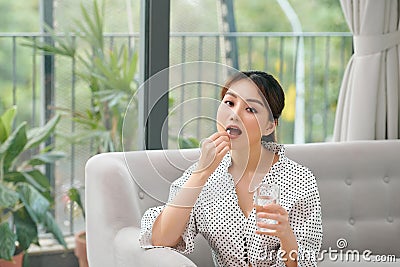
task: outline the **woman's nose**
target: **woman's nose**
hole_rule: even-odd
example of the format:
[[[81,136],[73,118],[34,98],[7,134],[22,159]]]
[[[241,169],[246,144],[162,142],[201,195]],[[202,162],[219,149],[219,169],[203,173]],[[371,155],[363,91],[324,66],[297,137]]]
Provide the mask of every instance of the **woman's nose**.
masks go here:
[[[236,110],[232,109],[230,113],[230,115],[229,119],[233,121],[238,121],[239,119],[239,118],[238,114]]]

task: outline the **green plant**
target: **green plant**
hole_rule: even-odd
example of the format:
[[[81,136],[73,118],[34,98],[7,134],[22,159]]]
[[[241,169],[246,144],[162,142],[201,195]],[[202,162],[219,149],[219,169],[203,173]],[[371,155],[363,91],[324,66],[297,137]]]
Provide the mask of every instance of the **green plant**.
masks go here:
[[[0,258],[7,260],[11,260],[17,247],[21,250],[26,251],[32,243],[39,245],[38,230],[39,225],[49,232],[53,234],[57,241],[65,247],[67,247],[61,231],[56,223],[51,210],[54,203],[54,198],[52,197],[51,186],[47,177],[42,171],[42,166],[49,163],[53,163],[64,156],[62,152],[51,151],[49,146],[41,150],[40,146],[54,131],[56,126],[60,119],[60,116],[55,116],[42,127],[34,128],[27,131],[27,122],[22,122],[13,129],[13,124],[17,109],[14,107],[5,112],[0,118]]]
[[[69,201],[70,199],[72,206],[75,202],[80,210],[81,210],[83,218],[85,219],[85,210],[83,204],[81,200],[81,196],[79,190],[79,188],[73,187],[67,191],[67,195],[69,199]]]
[[[91,12],[87,10],[81,4],[81,12],[82,20],[75,20],[74,29],[61,36],[49,27],[45,27],[51,36],[52,42],[32,42],[24,45],[33,46],[40,51],[53,55],[66,57],[70,59],[75,68],[75,74],[84,81],[90,92],[92,106],[83,111],[79,111],[58,107],[57,109],[67,111],[75,122],[82,126],[83,130],[72,134],[60,134],[70,143],[85,143],[92,142],[93,153],[97,153],[117,151],[122,151],[122,130],[123,116],[131,96],[135,94],[139,84],[135,79],[137,71],[138,54],[123,44],[118,46],[116,42],[109,48],[106,44],[104,33],[104,3],[100,4],[95,0]],[[78,47],[77,40],[82,42]]]
[[[48,54],[66,57],[71,59],[73,65],[77,66],[75,72],[85,83],[90,91],[92,106],[83,111],[72,111],[67,108],[57,107],[58,110],[65,111],[72,116],[73,120],[85,129],[72,134],[57,133],[70,143],[81,144],[91,143],[93,148],[92,154],[107,152],[123,151],[122,130],[124,114],[130,100],[132,100],[129,112],[136,113],[137,99],[131,97],[137,92],[139,85],[135,78],[137,71],[138,55],[136,51],[130,51],[126,45],[117,45],[116,43],[109,48],[105,45],[104,28],[104,4],[100,4],[94,0],[91,12],[81,5],[81,12],[82,20],[75,20],[75,29],[61,36],[47,26],[46,29],[52,38],[52,43],[40,42],[31,42],[28,46],[35,46],[38,50]],[[187,148],[198,147],[198,141],[190,139],[180,138],[180,148]],[[135,144],[136,135],[125,136],[123,138],[129,138],[133,140],[124,140],[130,144]],[[132,128],[137,128],[138,121],[130,122]],[[174,98],[169,98],[170,106],[173,106]],[[84,43],[77,45],[77,38]],[[132,113],[132,117],[138,116]]]
[[[92,143],[92,154],[116,151],[122,151],[122,126],[124,113],[131,96],[136,92],[138,85],[136,79],[138,56],[136,52],[131,50],[125,45],[114,44],[111,48],[106,47],[104,33],[104,3],[100,4],[95,0],[91,11],[89,11],[81,4],[81,12],[82,20],[75,20],[74,29],[61,36],[46,25],[46,30],[51,35],[52,42],[31,42],[28,46],[34,46],[39,50],[51,55],[67,57],[76,66],[75,73],[85,84],[90,93],[91,101],[91,106],[83,111],[79,111],[58,107],[56,108],[69,114],[75,122],[81,125],[83,129],[71,134],[58,133],[66,142],[77,144]],[[77,204],[85,219],[85,211],[78,188],[72,187],[66,192],[72,205]],[[80,46],[77,45],[77,38],[81,41]]]
[[[192,137],[179,137],[178,140],[179,148],[181,149],[198,148],[200,147],[200,143],[196,138]]]

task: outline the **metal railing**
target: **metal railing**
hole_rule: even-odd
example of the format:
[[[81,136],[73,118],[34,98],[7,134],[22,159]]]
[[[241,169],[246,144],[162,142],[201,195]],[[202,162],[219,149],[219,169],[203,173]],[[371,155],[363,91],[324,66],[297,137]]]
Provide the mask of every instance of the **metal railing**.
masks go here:
[[[199,60],[222,62],[223,56],[221,52],[221,37],[236,38],[239,49],[239,70],[246,70],[257,69],[266,71],[277,77],[286,92],[286,104],[278,130],[278,140],[284,143],[294,143],[294,135],[296,86],[298,82],[296,76],[300,40],[304,41],[304,78],[303,85],[305,89],[303,93],[305,106],[304,119],[304,142],[318,142],[330,140],[332,134],[339,88],[346,65],[352,53],[352,33],[250,33],[232,33],[222,35],[218,33],[175,33],[171,35],[171,65],[183,62]],[[178,102],[185,100],[182,94]],[[198,89],[200,95],[205,93]]]
[[[195,33],[170,33],[170,65],[193,61],[207,61],[224,63],[224,54],[221,47],[222,37],[237,38],[239,70],[259,69],[269,72],[278,78],[286,92],[286,106],[278,127],[278,139],[283,143],[292,143],[294,139],[295,108],[296,98],[296,71],[300,40],[304,41],[304,104],[304,142],[316,142],[329,140],[332,133],[337,100],[342,77],[347,63],[352,53],[352,35],[348,33],[234,33],[222,35],[218,33]],[[28,121],[31,126],[39,126],[44,120],[44,108],[42,105],[45,94],[54,94],[54,105],[76,111],[82,111],[90,107],[91,103],[87,95],[87,89],[76,74],[77,65],[65,58],[55,57],[55,75],[53,92],[44,92],[41,70],[41,55],[36,48],[22,45],[28,37],[33,40],[42,40],[45,35],[38,33],[0,33],[0,57],[2,61],[0,68],[0,112],[13,105],[19,106],[17,121]],[[68,157],[57,164],[55,169],[56,215],[58,222],[66,233],[72,233],[84,227],[82,218],[74,217],[74,210],[64,202],[66,189],[72,186],[84,186],[84,164],[90,156],[90,144],[86,145],[71,145],[64,147]],[[139,34],[119,34],[107,33],[105,35],[109,48],[118,43],[124,43],[131,47],[137,47],[139,42]],[[198,86],[194,93],[181,92],[171,95],[175,102],[180,103],[190,98],[202,96],[205,92],[203,86]],[[70,120],[61,121],[59,131],[71,133],[80,129]],[[191,133],[195,139],[203,137],[201,122],[199,122]],[[178,112],[174,118],[178,122],[174,125],[181,125],[186,119],[184,112]],[[196,112],[200,114],[203,108],[200,103]],[[219,92],[214,92],[213,97],[218,98]]]

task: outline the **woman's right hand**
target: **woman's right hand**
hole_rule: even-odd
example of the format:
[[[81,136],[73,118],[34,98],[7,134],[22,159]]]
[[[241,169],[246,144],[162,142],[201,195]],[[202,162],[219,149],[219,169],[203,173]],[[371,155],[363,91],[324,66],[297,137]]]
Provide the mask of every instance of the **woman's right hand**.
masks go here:
[[[213,134],[209,137],[205,139],[201,142],[201,153],[199,161],[195,172],[203,174],[207,178],[212,174],[219,165],[223,158],[230,149],[231,145],[229,136],[227,132],[223,131],[224,132],[217,132]]]

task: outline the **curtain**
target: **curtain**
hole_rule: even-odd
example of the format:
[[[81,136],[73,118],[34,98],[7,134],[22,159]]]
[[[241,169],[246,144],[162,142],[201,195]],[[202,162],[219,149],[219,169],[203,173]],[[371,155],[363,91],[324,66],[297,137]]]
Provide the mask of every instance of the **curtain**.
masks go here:
[[[399,18],[400,0],[340,0],[346,20],[353,35],[354,53],[349,62],[345,71],[339,94],[338,104],[336,113],[333,140],[338,141],[385,139],[396,139],[400,138],[399,108],[400,96],[399,91],[400,81],[400,43]]]

